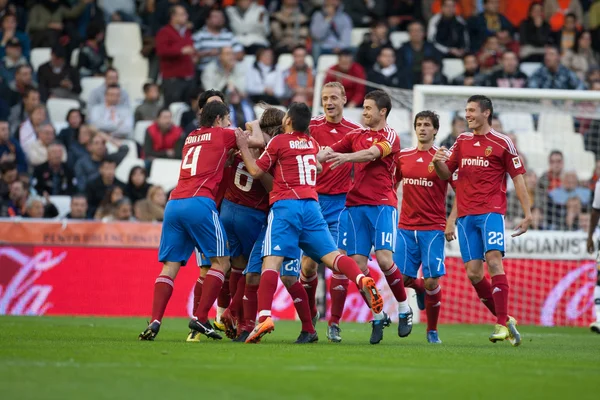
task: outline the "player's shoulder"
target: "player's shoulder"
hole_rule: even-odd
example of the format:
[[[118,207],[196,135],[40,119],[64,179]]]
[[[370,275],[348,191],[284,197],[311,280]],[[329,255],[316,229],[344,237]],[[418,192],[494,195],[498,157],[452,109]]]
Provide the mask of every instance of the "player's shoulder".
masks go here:
[[[357,129],[366,129],[361,124],[354,121],[345,117],[343,117],[341,123],[343,126],[349,129],[349,133]]]
[[[312,128],[320,126],[325,125],[327,122],[326,118],[324,114],[311,118],[309,125],[309,128]]]
[[[412,146],[414,147],[408,147],[400,150],[400,158],[407,157],[416,154],[418,150],[416,146]]]
[[[386,140],[393,146],[400,146],[400,140],[398,135],[396,131],[391,126],[387,125],[383,129],[382,133]]]
[[[463,132],[457,137],[456,141],[466,141],[471,140],[474,138],[474,134],[471,132]]]
[[[514,155],[518,154],[516,147],[514,143],[510,137],[492,129],[487,136],[490,141],[505,150]]]

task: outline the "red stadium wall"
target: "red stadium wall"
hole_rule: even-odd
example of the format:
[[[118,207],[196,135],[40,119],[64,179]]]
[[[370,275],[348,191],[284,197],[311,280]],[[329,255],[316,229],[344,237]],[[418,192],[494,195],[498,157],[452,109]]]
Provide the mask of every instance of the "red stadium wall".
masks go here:
[[[28,223],[0,222],[0,314],[27,315],[148,316],[150,312],[153,283],[161,267],[157,260],[156,240],[161,225],[141,224],[117,224],[85,223],[64,225],[60,223]],[[511,284],[511,312],[522,324],[585,326],[593,320],[592,294],[595,283],[595,262],[588,260],[567,260],[563,251],[559,260],[538,259],[534,257],[507,259],[505,265]],[[444,292],[441,323],[486,323],[494,321],[478,301],[464,273],[461,261],[456,257],[447,257],[446,262],[448,274],[442,282]],[[180,271],[166,316],[189,316],[193,285],[199,272],[192,257],[187,267]],[[346,305],[344,321],[368,321],[371,314],[355,289],[351,288]],[[276,295],[273,310],[275,317],[292,320],[295,316],[293,303],[281,284]],[[391,315],[395,315],[395,302],[374,262],[370,267],[379,287],[385,290],[386,309]],[[454,252],[450,245],[449,254]]]

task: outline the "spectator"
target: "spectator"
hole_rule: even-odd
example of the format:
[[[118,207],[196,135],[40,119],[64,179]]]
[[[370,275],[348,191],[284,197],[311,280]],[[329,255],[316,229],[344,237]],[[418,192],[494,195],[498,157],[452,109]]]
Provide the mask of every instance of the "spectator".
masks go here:
[[[66,216],[67,219],[76,219],[83,220],[88,219],[88,206],[87,199],[84,194],[79,193],[72,196],[70,204],[70,212]]]
[[[15,80],[15,76],[17,68],[22,65],[29,66],[29,63],[22,53],[22,49],[20,41],[16,38],[12,38],[6,45],[5,55],[0,59],[0,77],[4,84],[8,84]]]
[[[348,14],[352,21],[354,27],[368,27],[377,21],[383,21],[386,16],[386,0],[375,0],[371,1],[359,0],[344,0],[344,11]]]
[[[102,131],[107,133],[117,138],[126,139],[133,134],[134,120],[130,107],[120,104],[120,97],[121,89],[117,84],[106,87],[105,102],[103,105],[97,105],[92,108],[90,112],[90,123]]]
[[[80,158],[89,156],[88,155],[87,147],[93,135],[95,135],[97,131],[92,127],[88,125],[84,124],[79,127],[76,134],[70,144],[67,148],[68,152],[67,160],[69,167],[74,169],[77,162]]]
[[[198,111],[198,103],[199,93],[195,92],[190,95],[187,103],[189,108],[188,110],[184,111],[181,117],[180,125],[186,133],[190,133],[187,131],[189,126],[193,126],[192,130],[198,126],[196,119],[196,115]]]
[[[422,1],[418,0],[396,0],[394,1],[387,1],[387,7],[386,14],[388,17],[388,23],[391,29],[404,31],[411,22],[418,21],[423,22],[424,18],[422,12]]]
[[[515,40],[511,32],[507,29],[502,29],[496,33],[497,40],[502,53],[507,51],[511,51],[515,53],[515,54],[519,54],[520,48],[519,42]]]
[[[558,150],[553,150],[549,156],[549,167],[548,171],[543,174],[540,178],[538,182],[539,187],[542,192],[547,193],[552,190],[562,185],[562,177],[564,165],[564,160],[563,153]]]
[[[19,142],[25,153],[29,157],[27,150],[32,143],[36,141],[40,127],[44,124],[49,124],[47,121],[46,107],[40,104],[34,108],[30,116],[19,128],[17,136],[19,138]]]
[[[131,170],[129,174],[129,178],[125,190],[125,194],[134,204],[140,200],[145,199],[151,186],[147,181],[147,172],[143,167],[139,166],[134,166]]]
[[[306,46],[309,35],[309,19],[305,13],[303,13],[298,0],[282,0],[281,8],[277,11],[271,14],[271,27],[273,48],[278,54],[291,52],[297,46]]]
[[[105,219],[106,222],[124,222],[135,221],[135,218],[133,217],[131,201],[127,198],[123,198],[116,203],[114,207],[112,215]]]
[[[7,121],[0,121],[0,165],[9,162],[16,164],[19,172],[27,172],[28,167],[25,155],[19,143],[15,138],[11,138],[9,132],[9,125]]]
[[[124,192],[123,188],[117,185],[114,185],[107,188],[101,201],[94,215],[94,220],[99,220],[106,221],[105,218],[110,217],[113,213],[114,209],[116,205],[120,200],[124,198]]]
[[[79,191],[84,191],[89,183],[93,181],[99,177],[99,171],[102,160],[106,158],[118,165],[124,159],[128,152],[129,148],[125,145],[118,146],[118,142],[114,140],[111,136],[101,132],[97,132],[89,141],[87,145],[87,154],[83,156],[76,162],[74,169]],[[118,147],[118,151],[107,157],[106,143],[108,140]]]
[[[262,48],[257,51],[256,60],[252,67],[247,71],[246,80],[246,91],[253,102],[257,103],[263,101],[272,105],[277,105],[282,104],[280,100],[285,94],[285,90],[283,76],[274,63],[274,58],[273,51],[269,48]]]
[[[544,12],[545,18],[550,24],[552,30],[557,31],[563,27],[567,20],[572,16],[574,25],[583,25],[583,9],[579,0],[544,0]]]
[[[79,135],[79,131],[84,121],[84,117],[79,109],[70,109],[67,114],[66,119],[68,126],[60,131],[57,137],[58,142],[59,140],[68,150],[73,142],[76,141]]]
[[[446,77],[442,74],[441,70],[441,66],[438,60],[434,58],[425,58],[422,62],[422,75],[419,83],[427,85],[447,85],[448,81]]]
[[[194,65],[196,54],[191,32],[187,27],[188,21],[188,14],[184,7],[180,6],[174,6],[169,11],[170,19],[169,24],[159,30],[156,36],[156,53],[159,60],[160,69],[163,80],[162,87],[164,95],[164,102],[167,107],[174,102],[183,101],[186,97],[186,93],[193,84],[195,74]]]
[[[66,52],[64,48],[56,46],[52,50],[50,61],[40,66],[38,73],[38,78],[40,94],[43,102],[47,101],[51,97],[79,100],[79,95],[81,91],[79,72],[66,61]]]
[[[527,19],[522,22],[519,28],[520,47],[520,51],[519,55],[522,62],[542,62],[544,53],[544,48],[550,39],[552,33],[550,25],[544,19],[542,3],[535,2],[530,5]]]
[[[429,21],[427,36],[428,41],[434,44],[437,50],[446,57],[450,57],[461,58],[469,47],[469,38],[466,23],[461,17],[456,15],[456,4],[455,0],[443,0],[442,5],[441,12],[433,16]]]
[[[582,203],[579,197],[571,197],[566,201],[564,213],[564,218],[561,222],[560,226],[556,228],[563,231],[575,231],[579,230],[579,220],[581,216],[583,210]]]
[[[155,158],[160,158],[181,159],[181,150],[183,146],[183,131],[180,127],[173,124],[171,112],[167,109],[160,110],[154,123],[147,128],[144,143],[144,152],[146,161],[151,161]]]
[[[101,85],[91,91],[90,96],[88,100],[87,105],[88,110],[91,110],[94,106],[99,105],[103,105],[105,102],[105,98],[106,88],[109,86],[119,85],[119,75],[117,70],[113,68],[107,68],[105,75],[105,82]],[[121,88],[119,102],[119,106],[125,106],[129,107],[130,103],[129,95],[125,89]]]
[[[33,79],[33,72],[31,66],[27,65],[19,65],[15,71],[15,78],[13,81],[9,82],[5,89],[5,93],[2,97],[7,100],[8,105],[12,108],[14,106],[21,100],[27,88],[33,87],[37,87],[37,85]]]
[[[457,137],[461,134],[468,131],[467,126],[466,120],[457,114],[453,117],[452,124],[451,133],[441,142],[441,146],[444,146],[449,149],[453,146],[456,141]]]
[[[221,91],[235,90],[244,94],[246,87],[244,66],[236,60],[234,52],[231,47],[222,47],[218,58],[210,62],[205,68],[201,76],[201,80],[203,88],[214,88]]]
[[[252,105],[245,97],[241,96],[236,89],[227,92],[228,96],[227,103],[229,104],[231,127],[237,127],[244,128],[248,122],[255,120],[256,118]]]
[[[492,72],[496,70],[503,53],[502,49],[500,48],[498,38],[495,36],[490,36],[485,40],[481,49],[477,55],[481,73],[488,73]]]
[[[567,50],[561,60],[563,65],[575,73],[581,81],[585,81],[588,71],[592,68],[597,68],[600,66],[598,56],[591,47],[592,39],[589,31],[582,31],[578,36],[576,40],[575,45],[572,50]]]
[[[109,66],[109,61],[104,44],[104,28],[97,24],[91,24],[87,27],[86,36],[86,42],[80,50],[77,66],[80,77],[104,76]]]
[[[35,108],[41,104],[40,95],[38,90],[32,87],[26,89],[20,102],[12,107],[10,111],[9,122],[9,127],[11,134],[15,134],[19,129],[20,125],[27,120]]]
[[[12,183],[16,181],[18,177],[17,165],[14,162],[6,161],[0,163],[0,216],[6,216],[8,211],[3,208],[9,200],[10,187]]]
[[[364,36],[365,38],[359,47],[356,56],[356,61],[366,70],[370,69],[376,62],[380,52],[383,47],[392,47],[389,37],[389,31],[387,25],[384,21],[378,21],[372,25],[369,34]]]
[[[336,81],[341,83],[344,87],[346,91],[347,102],[345,107],[352,108],[360,107],[362,104],[366,89],[365,84],[336,75],[337,72],[364,80],[366,76],[365,72],[362,66],[354,61],[352,52],[348,50],[344,50],[340,52],[338,59],[338,64],[330,67],[325,77],[324,84]]]
[[[45,217],[44,206],[45,207],[44,198],[36,195],[29,195],[25,203],[25,211],[22,216],[25,218],[41,219]]]
[[[14,217],[21,216],[26,212],[25,208],[26,202],[29,196],[29,187],[23,182],[19,180],[14,180],[9,186],[8,201],[6,201],[2,208],[2,217]]]
[[[87,184],[85,190],[89,208],[88,215],[95,215],[96,211],[109,189],[117,185],[121,190],[122,195],[125,185],[115,178],[116,163],[114,159],[109,158],[105,158],[100,162],[100,166],[98,170],[98,175],[95,179],[91,179]]]
[[[195,105],[196,111],[194,115],[194,119],[185,127],[185,138],[194,130],[198,128],[199,122],[199,115],[201,112],[204,105],[210,102],[215,101],[225,102],[225,98],[222,92],[210,89],[201,93],[198,97]]]
[[[65,148],[62,143],[54,142],[49,145],[47,149],[47,161],[34,168],[32,184],[39,195],[47,195],[65,195],[69,196],[73,194],[75,190],[74,174],[71,168],[63,161]]]
[[[25,58],[29,60],[31,46],[29,38],[26,33],[18,30],[17,23],[17,19],[15,15],[11,13],[5,13],[1,19],[0,42],[0,58],[4,58],[7,44],[14,38],[18,40],[22,47],[22,53]]]
[[[147,198],[134,203],[135,216],[138,221],[147,222],[158,222],[163,221],[166,202],[166,195],[163,189],[159,186],[152,186],[148,191]]]
[[[527,75],[520,71],[517,55],[511,51],[507,51],[502,55],[501,62],[501,69],[491,73],[486,80],[486,86],[509,88],[523,88],[527,87]]]
[[[286,92],[285,97],[289,99],[294,98],[302,100],[311,108],[312,104],[314,91],[314,70],[306,63],[307,49],[303,46],[298,46],[292,51],[293,60],[293,64],[288,70],[284,71],[283,76]]]
[[[555,205],[563,206],[567,204],[567,200],[572,197],[578,197],[581,201],[582,205],[587,207],[590,203],[592,194],[590,189],[586,187],[580,186],[576,172],[572,171],[567,171],[564,175],[561,185],[549,191],[549,196],[551,201]]]
[[[200,74],[210,62],[218,58],[221,48],[226,47],[231,47],[236,54],[236,57],[241,58],[243,55],[243,46],[237,40],[232,32],[225,28],[225,18],[222,10],[212,8],[206,21],[206,25],[200,30],[194,33],[192,37],[199,61],[196,68]]]
[[[376,84],[392,87],[404,87],[405,85],[401,80],[401,76],[398,72],[395,56],[395,50],[391,47],[383,47],[380,51],[377,61],[367,73],[367,80]],[[366,90],[367,93],[377,89],[376,87],[368,86]]]
[[[409,24],[408,28],[409,38],[409,42],[403,44],[398,53],[398,61],[403,71],[407,85],[406,88],[412,88],[413,84],[421,80],[422,72],[422,60],[426,58],[432,58],[439,59],[440,55],[433,44],[425,40],[424,28],[422,22],[414,21]]]
[[[554,43],[559,47],[561,55],[565,54],[567,50],[572,50],[575,46],[577,34],[577,25],[576,18],[574,14],[567,14],[564,19],[564,24],[560,30],[555,33]]]
[[[136,12],[136,2],[133,0],[114,0],[110,1],[102,1],[102,9],[104,13],[104,16],[106,23],[113,22],[138,22],[136,21],[138,18]]]
[[[35,141],[31,141],[25,146],[23,148],[29,162],[34,168],[48,161],[48,152],[49,148],[54,142],[56,138],[54,129],[52,125],[47,123],[42,123],[42,125],[37,129],[38,137]],[[61,157],[63,163],[67,161],[67,152],[63,145],[56,143],[63,148],[62,149]]]
[[[31,40],[31,45],[33,48],[38,47],[53,47],[59,43],[59,38],[64,32],[65,23],[69,19],[74,19],[80,16],[88,4],[92,0],[81,0],[72,8],[65,6],[64,3],[58,0],[44,0],[30,8],[27,26],[27,32]]]
[[[270,44],[267,38],[269,34],[269,16],[264,6],[257,4],[257,2],[252,0],[235,0],[235,6],[230,6],[225,9],[226,14],[233,32],[238,40],[244,48],[246,54],[254,54],[259,47],[268,47]]]
[[[160,99],[160,94],[158,85],[151,83],[145,83],[143,87],[144,99],[142,103],[135,109],[134,118],[135,122],[143,120],[153,120],[157,117],[158,113],[163,107],[162,102]]]
[[[537,70],[533,74],[528,81],[528,88],[551,89],[576,89],[581,90],[585,88],[584,84],[579,79],[574,73],[560,63],[560,57],[558,49],[554,47],[547,46],[544,59],[544,64]]]
[[[351,47],[351,33],[353,28],[352,21],[349,16],[345,13],[340,0],[325,0],[322,9],[314,13],[311,18],[310,30],[312,39],[312,51],[315,62],[317,61],[320,54],[337,54],[343,49]]]
[[[485,76],[479,73],[479,66],[478,61],[476,55],[471,53],[467,53],[463,58],[463,66],[464,72],[452,80],[452,85],[459,86],[480,86],[484,82]]]
[[[539,207],[532,207],[532,219],[531,228],[529,229],[536,230],[545,230],[549,229],[545,222],[544,211]]]
[[[479,50],[481,47],[485,38],[495,35],[499,30],[507,30],[512,31],[512,26],[508,19],[503,15],[499,13],[499,0],[483,0],[484,7],[484,11],[476,16],[472,17],[468,22],[471,47],[471,51],[475,52]]]

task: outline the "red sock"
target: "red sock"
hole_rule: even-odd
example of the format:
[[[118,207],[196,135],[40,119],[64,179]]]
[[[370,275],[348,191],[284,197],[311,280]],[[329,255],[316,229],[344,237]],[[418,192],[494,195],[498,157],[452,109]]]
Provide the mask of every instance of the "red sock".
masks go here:
[[[243,311],[245,326],[246,330],[250,332],[254,328],[257,311],[258,307],[257,302],[257,297],[258,285],[250,285],[246,284],[244,292],[243,301]]]
[[[302,284],[299,280],[287,289],[289,293],[293,300],[294,306],[298,314],[300,320],[302,324],[302,331],[305,331],[309,333],[313,333],[315,332],[314,328],[312,324],[312,318],[308,300],[308,295]]]
[[[225,279],[218,294],[217,302],[217,306],[225,309],[229,306],[231,299],[230,289],[229,282],[229,278],[225,276]]]
[[[240,279],[245,279],[245,276],[243,274],[243,270],[241,269],[232,268],[230,273],[229,282],[229,291],[231,299],[232,302],[234,297],[235,296],[238,285]]]
[[[493,297],[496,311],[497,323],[506,326],[508,319],[508,306],[509,286],[508,281],[505,274],[493,276],[491,280],[493,289],[492,292]]]
[[[208,314],[215,301],[218,297],[224,283],[225,278],[223,272],[218,270],[210,269],[207,274],[203,286],[203,290],[199,305],[195,313],[195,315],[199,322],[204,323],[208,321]]]
[[[352,258],[340,254],[335,258],[333,267],[333,271],[337,271],[344,275],[350,280],[356,284],[359,289],[362,289],[361,284],[358,280],[359,277],[365,276],[360,269],[356,263]]]
[[[490,282],[484,277],[481,281],[473,285],[481,302],[485,305],[494,316],[496,316],[495,303]]]
[[[427,331],[437,330],[437,324],[439,317],[441,306],[441,302],[442,296],[441,287],[437,286],[433,291],[426,290],[425,301],[425,309],[427,317]]]
[[[405,276],[406,281],[405,282],[405,287],[411,288],[415,290],[415,292],[420,294],[425,292],[424,281],[423,279],[416,278],[406,278]]]
[[[167,305],[173,291],[173,287],[174,283],[172,279],[168,276],[164,275],[159,275],[155,282],[154,291],[152,310],[152,314],[151,321],[161,321],[165,312]]]
[[[387,282],[394,295],[395,299],[399,302],[406,301],[407,297],[405,289],[402,275],[394,262],[391,268],[386,271],[382,271],[384,274]]]
[[[344,276],[339,274],[333,274],[330,283],[331,310],[331,314],[329,322],[329,325],[335,324],[339,324],[341,318],[343,313],[345,302],[347,296],[347,292],[349,284],[349,279]]]
[[[279,277],[279,272],[275,270],[266,269],[262,271],[260,284],[258,290],[258,304],[259,316],[258,323],[263,322],[267,317],[271,317],[271,311],[273,299],[276,291]]]
[[[229,307],[232,314],[235,318],[241,318],[243,315],[243,299],[245,288],[246,282],[245,277],[243,274],[241,278],[237,280],[237,286],[235,290],[235,293],[232,298],[231,303]]]
[[[302,272],[300,276],[300,281],[304,288],[307,294],[308,298],[308,303],[309,309],[311,313],[311,316],[315,316],[317,312],[316,301],[316,293],[318,285],[318,275],[316,272],[314,275],[306,277]]]
[[[193,308],[192,310],[194,314],[199,304],[201,296],[202,296],[202,291],[204,280],[204,279],[205,278],[199,277],[194,287],[194,293]]]

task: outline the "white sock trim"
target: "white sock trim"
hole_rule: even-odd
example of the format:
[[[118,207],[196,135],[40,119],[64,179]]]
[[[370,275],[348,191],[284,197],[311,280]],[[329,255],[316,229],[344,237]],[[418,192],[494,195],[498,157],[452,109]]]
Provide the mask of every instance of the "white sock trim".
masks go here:
[[[407,300],[400,302],[398,302],[398,313],[401,314],[407,313],[411,311],[410,310],[408,299]]]
[[[259,317],[271,317],[271,310],[261,310],[258,314]]]
[[[442,287],[438,285],[434,290],[430,291],[426,289],[426,294],[430,295],[434,295],[440,292],[441,288]]]

